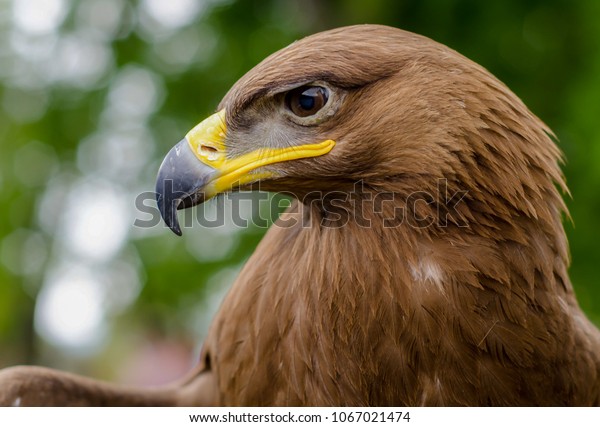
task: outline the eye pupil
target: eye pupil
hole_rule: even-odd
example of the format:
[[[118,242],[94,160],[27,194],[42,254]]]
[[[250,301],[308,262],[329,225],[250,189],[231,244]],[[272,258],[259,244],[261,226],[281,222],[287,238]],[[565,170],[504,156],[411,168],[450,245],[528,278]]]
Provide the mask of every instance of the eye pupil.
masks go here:
[[[314,97],[308,96],[304,94],[302,94],[299,98],[299,105],[302,109],[306,110],[310,110],[309,111],[313,109],[315,104],[315,100]]]
[[[328,100],[329,94],[328,90],[326,88],[318,86],[303,86],[292,90],[286,94],[285,101],[287,108],[299,117],[307,117],[315,114],[324,107]]]

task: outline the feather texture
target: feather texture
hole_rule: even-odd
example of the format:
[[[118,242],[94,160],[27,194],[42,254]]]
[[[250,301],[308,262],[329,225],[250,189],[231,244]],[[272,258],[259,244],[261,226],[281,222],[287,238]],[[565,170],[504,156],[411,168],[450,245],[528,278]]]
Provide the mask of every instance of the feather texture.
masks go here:
[[[567,191],[558,163],[562,160],[550,130],[507,88],[484,69],[446,47],[414,34],[379,26],[357,26],[330,31],[299,41],[266,59],[234,86],[222,103],[234,128],[237,119],[257,98],[287,85],[321,79],[349,89],[348,98],[321,136],[341,141],[340,150],[320,163],[291,165],[303,170],[302,177],[328,177],[324,184],[311,181],[309,190],[288,182],[274,185],[274,189],[294,190],[300,201],[314,188],[343,189],[343,182],[363,182],[356,197],[372,201],[384,192],[398,197],[386,206],[362,210],[371,227],[357,225],[354,206],[347,206],[348,223],[336,228],[326,214],[328,192],[307,204],[297,203],[280,219],[281,224],[312,222],[312,227],[274,225],[244,268],[217,316],[204,348],[218,382],[218,405],[597,405],[600,393],[600,336],[578,308],[567,273],[568,247],[560,216],[567,211],[557,188]],[[449,194],[465,194],[455,211],[449,212],[442,199],[419,205],[420,213],[405,202],[415,192],[435,194],[442,179]],[[383,226],[394,208],[433,219],[431,226],[419,228],[405,222],[396,228]]]

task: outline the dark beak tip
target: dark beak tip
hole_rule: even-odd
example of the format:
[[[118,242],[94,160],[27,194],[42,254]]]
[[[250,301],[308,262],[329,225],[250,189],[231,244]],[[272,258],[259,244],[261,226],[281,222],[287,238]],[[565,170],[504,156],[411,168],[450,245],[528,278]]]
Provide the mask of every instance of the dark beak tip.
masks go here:
[[[181,236],[182,232],[178,222],[176,204],[179,204],[179,201],[170,197],[164,197],[170,193],[165,193],[163,187],[164,181],[158,179],[155,194],[157,206],[160,213],[161,217],[170,230],[172,230],[176,235]]]
[[[160,167],[157,178],[155,190],[157,204],[162,218],[166,224],[176,235],[181,236],[182,234],[177,215],[177,210],[192,207],[204,201],[204,194],[202,190],[205,185],[215,173],[215,169],[198,161],[185,139],[170,150]]]
[[[170,227],[171,231],[175,234],[180,237],[182,236],[182,232],[178,225],[173,227]]]

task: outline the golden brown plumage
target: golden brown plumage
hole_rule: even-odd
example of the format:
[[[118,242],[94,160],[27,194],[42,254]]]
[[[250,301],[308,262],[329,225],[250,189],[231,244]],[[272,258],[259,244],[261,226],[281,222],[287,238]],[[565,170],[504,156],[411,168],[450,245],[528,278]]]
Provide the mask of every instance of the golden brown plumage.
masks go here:
[[[326,155],[274,164],[264,168],[275,175],[260,182],[263,189],[293,193],[298,199],[266,235],[238,277],[211,326],[197,371],[178,389],[165,392],[173,400],[147,400],[151,404],[250,405],[598,405],[600,401],[600,334],[581,312],[568,277],[568,246],[560,218],[566,209],[556,186],[567,191],[558,164],[561,156],[548,129],[509,89],[479,66],[450,49],[421,36],[388,27],[365,25],[337,29],[307,37],[268,57],[236,83],[222,101],[227,127],[226,144],[232,158],[262,146],[298,146],[331,138],[337,145]],[[314,81],[330,87],[336,103],[328,116],[308,124],[291,123],[281,111],[283,92]],[[7,375],[0,374],[0,403],[10,404],[16,393],[6,392]],[[117,389],[114,403],[126,402]],[[68,397],[51,403],[67,404]]]

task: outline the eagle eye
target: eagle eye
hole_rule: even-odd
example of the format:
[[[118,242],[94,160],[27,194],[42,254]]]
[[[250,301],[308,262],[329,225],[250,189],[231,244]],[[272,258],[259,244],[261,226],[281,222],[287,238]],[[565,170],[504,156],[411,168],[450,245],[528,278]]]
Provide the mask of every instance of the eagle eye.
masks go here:
[[[285,96],[285,105],[292,113],[299,117],[306,117],[314,115],[325,106],[329,98],[329,92],[327,88],[319,86],[302,86],[289,91]]]

